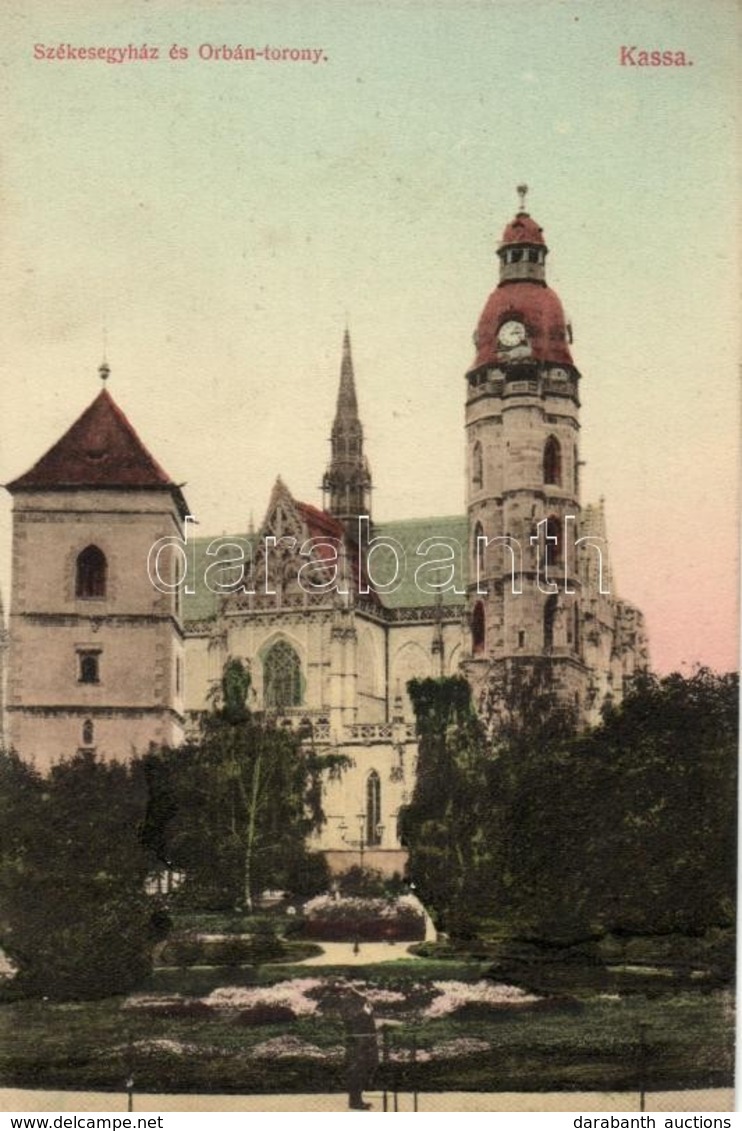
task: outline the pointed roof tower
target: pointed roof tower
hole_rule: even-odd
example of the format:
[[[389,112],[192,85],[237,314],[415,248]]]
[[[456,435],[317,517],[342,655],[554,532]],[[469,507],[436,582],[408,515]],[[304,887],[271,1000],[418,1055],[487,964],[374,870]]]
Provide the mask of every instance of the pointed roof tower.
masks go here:
[[[331,435],[331,460],[323,480],[323,492],[326,509],[336,518],[343,522],[351,534],[357,534],[357,524],[359,515],[370,515],[371,476],[369,466],[363,451],[363,431],[359,416],[349,331],[346,327],[343,340],[341,367],[336,412]]]
[[[5,486],[11,494],[26,491],[120,489],[155,490],[169,490],[183,517],[187,512],[187,506],[180,487],[167,474],[143,444],[130,422],[104,387],[96,398],[61,438],[41,458],[30,470]]]
[[[358,409],[349,331],[346,326],[343,339],[340,382],[338,393],[335,426],[341,421],[347,421],[351,418],[358,422]]]

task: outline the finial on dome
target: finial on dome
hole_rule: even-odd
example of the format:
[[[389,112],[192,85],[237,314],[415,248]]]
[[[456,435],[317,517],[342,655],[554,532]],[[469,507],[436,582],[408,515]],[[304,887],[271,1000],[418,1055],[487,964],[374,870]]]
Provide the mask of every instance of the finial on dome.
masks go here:
[[[524,183],[517,186],[517,192],[520,198],[520,205],[519,209],[520,213],[525,212],[525,202],[526,196],[528,192],[528,185]]]
[[[101,379],[104,385],[110,375],[110,367],[104,357],[104,359],[101,364],[98,368],[98,372]]]

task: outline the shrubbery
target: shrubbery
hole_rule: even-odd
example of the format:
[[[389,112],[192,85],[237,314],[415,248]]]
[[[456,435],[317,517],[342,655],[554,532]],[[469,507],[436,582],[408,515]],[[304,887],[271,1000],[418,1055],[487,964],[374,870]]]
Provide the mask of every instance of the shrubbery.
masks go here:
[[[418,901],[413,896],[402,896],[397,899],[369,898],[358,897],[336,898],[330,894],[315,898],[304,905],[304,937],[327,941],[378,941],[419,940],[424,938],[425,930],[424,912]]]
[[[104,997],[129,990],[151,970],[153,944],[165,925],[160,915],[153,923],[153,905],[143,891],[148,862],[138,835],[147,802],[142,780],[132,767],[97,761],[92,753],[82,753],[55,766],[45,780],[13,755],[0,754],[0,791],[4,807],[0,845],[0,894],[3,911],[0,932],[1,944],[17,968],[16,987],[26,993],[59,999]]]

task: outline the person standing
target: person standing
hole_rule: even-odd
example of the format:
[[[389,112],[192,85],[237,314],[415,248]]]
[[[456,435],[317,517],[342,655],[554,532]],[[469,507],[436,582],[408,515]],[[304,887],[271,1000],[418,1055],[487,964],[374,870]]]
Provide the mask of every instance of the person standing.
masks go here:
[[[350,1110],[370,1110],[372,1105],[364,1100],[363,1092],[371,1087],[379,1064],[378,1042],[373,1010],[367,999],[350,985],[338,986],[337,1007],[344,1024],[345,1036],[345,1065],[348,1094],[348,1105]]]

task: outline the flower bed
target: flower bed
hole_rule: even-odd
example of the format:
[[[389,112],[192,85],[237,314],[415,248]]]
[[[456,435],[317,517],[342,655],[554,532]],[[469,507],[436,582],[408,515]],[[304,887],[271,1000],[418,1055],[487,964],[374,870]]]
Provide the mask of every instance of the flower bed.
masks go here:
[[[418,941],[425,937],[425,922],[424,911],[418,900],[411,896],[402,896],[395,899],[355,897],[337,898],[330,895],[323,895],[310,900],[304,907],[304,937],[322,941]]]
[[[423,1013],[424,1018],[438,1018],[449,1015],[459,1016],[466,1015],[472,1020],[477,1016],[492,1011],[511,1010],[533,1005],[540,1001],[539,997],[510,985],[499,985],[484,981],[469,983],[453,981],[433,982],[437,994]]]

